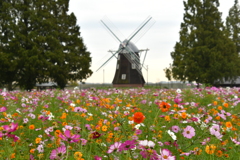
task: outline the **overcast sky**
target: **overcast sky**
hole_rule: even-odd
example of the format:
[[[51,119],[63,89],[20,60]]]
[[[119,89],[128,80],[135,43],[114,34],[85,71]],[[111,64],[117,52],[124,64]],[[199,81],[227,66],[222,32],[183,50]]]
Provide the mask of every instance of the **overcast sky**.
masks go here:
[[[88,51],[91,53],[92,60],[92,64],[91,68],[93,72],[92,76],[86,80],[86,82],[93,83],[112,83],[116,68],[116,58],[114,58],[96,73],[96,71],[112,54],[108,50],[118,50],[119,43],[104,27],[100,22],[100,20],[108,18],[114,25],[110,26],[111,30],[115,26],[118,30],[116,34],[124,36],[118,36],[123,40],[131,35],[148,16],[153,17],[155,23],[135,45],[136,45],[138,49],[149,49],[144,64],[148,66],[148,72],[144,69],[142,70],[145,81],[156,83],[160,81],[167,81],[163,69],[169,66],[172,61],[170,54],[173,50],[175,44],[179,39],[180,24],[183,20],[184,8],[182,0],[70,0],[69,8],[70,12],[73,12],[77,18],[77,23],[80,27],[81,36],[83,39]],[[234,4],[234,0],[219,0],[220,4],[219,11],[222,12],[222,19],[224,22],[229,10]],[[142,55],[140,59],[144,59]]]

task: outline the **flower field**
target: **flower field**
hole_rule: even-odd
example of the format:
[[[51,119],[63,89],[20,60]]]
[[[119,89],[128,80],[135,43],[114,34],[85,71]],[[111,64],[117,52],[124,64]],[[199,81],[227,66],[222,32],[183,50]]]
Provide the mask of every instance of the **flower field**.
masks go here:
[[[56,90],[34,91],[29,92],[19,91],[5,92],[0,90],[0,159],[39,160],[53,159],[80,160],[99,160],[103,159],[120,160],[134,159],[167,160],[192,159],[196,160],[209,159],[230,159],[235,160],[240,158],[240,88],[222,88],[208,87],[197,89],[146,89],[142,88],[136,89],[118,89],[112,88],[106,89],[64,90]]]

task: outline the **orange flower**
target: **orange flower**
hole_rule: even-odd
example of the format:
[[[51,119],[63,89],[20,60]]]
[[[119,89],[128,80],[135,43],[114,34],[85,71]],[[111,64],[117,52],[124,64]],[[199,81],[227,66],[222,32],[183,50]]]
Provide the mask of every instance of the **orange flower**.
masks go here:
[[[213,154],[215,152],[216,146],[212,144],[211,145],[207,145],[205,149],[205,150],[207,153],[208,154]]]
[[[226,122],[225,124],[227,128],[232,128],[232,123],[230,122]]]
[[[136,123],[142,123],[144,121],[145,117],[142,112],[136,112],[135,114],[134,112],[133,121]]]
[[[35,140],[36,144],[40,143],[41,142],[41,138],[37,137]]]
[[[30,129],[32,130],[36,128],[35,127],[34,125],[30,125],[29,128]]]
[[[30,153],[32,153],[33,154],[35,150],[36,149],[30,149]]]
[[[213,103],[214,105],[218,105],[216,104],[219,102],[215,101]]]
[[[108,127],[105,125],[102,126],[102,131],[107,131]]]
[[[223,153],[221,150],[218,150],[216,153],[217,156],[220,157],[224,154]]]
[[[222,110],[222,106],[218,106],[218,110]]]
[[[11,159],[17,158],[15,157],[16,153],[12,153],[10,156],[10,160]]]
[[[223,106],[227,108],[228,108],[229,104],[228,106],[228,103],[224,103]]]
[[[165,116],[165,120],[168,121],[170,121],[170,119],[171,121],[170,116]]]
[[[166,112],[170,109],[170,105],[169,104],[165,102],[161,102],[159,105],[160,108],[162,112]]]
[[[66,113],[62,113],[62,117],[61,115],[60,119],[64,119],[68,116],[67,115]]]
[[[56,130],[55,132],[55,136],[58,137],[60,135],[61,131],[62,130]]]
[[[182,118],[185,119],[187,118],[187,116],[186,112],[182,112],[181,115]]]

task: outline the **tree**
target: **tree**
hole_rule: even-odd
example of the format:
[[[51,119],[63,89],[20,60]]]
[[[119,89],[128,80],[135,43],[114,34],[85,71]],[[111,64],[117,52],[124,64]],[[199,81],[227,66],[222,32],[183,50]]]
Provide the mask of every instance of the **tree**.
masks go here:
[[[230,39],[234,42],[236,49],[236,50],[239,55],[240,51],[240,41],[239,37],[240,33],[240,7],[238,3],[238,0],[235,0],[234,6],[230,8],[229,13],[226,19],[226,29],[228,33]]]
[[[69,80],[82,80],[87,78],[93,73],[90,69],[91,61],[90,53],[88,52],[86,47],[83,43],[83,40],[80,36],[80,28],[77,24],[76,16],[72,13],[68,14],[69,0],[63,0],[53,1],[43,0],[39,1],[35,0],[11,0],[11,4],[8,8],[12,7],[14,11],[11,15],[14,19],[13,36],[12,41],[7,43],[13,49],[12,53],[15,60],[16,60],[15,75],[17,75],[14,79],[20,87],[28,90],[32,89],[36,84],[49,81],[55,81],[60,88],[64,88]],[[8,59],[9,53],[4,52],[2,58]],[[6,69],[4,69],[3,73],[8,73]],[[8,76],[5,77],[0,79],[6,80]]]
[[[0,1],[0,71],[0,84],[8,85],[7,86],[9,90],[10,90],[14,89],[12,85],[16,78],[17,72],[17,57],[15,57],[14,52],[15,49],[11,46],[12,42],[14,38],[14,30],[16,27],[15,20],[14,16],[15,10],[12,3],[11,4],[11,0],[6,0],[4,1]]]
[[[173,60],[172,66],[170,66],[171,72],[174,79],[179,80],[184,82],[186,81],[200,83],[214,84],[218,80],[223,81],[224,79],[228,80],[235,79],[239,72],[236,67],[240,61],[238,55],[236,54],[234,45],[225,32],[223,23],[221,19],[221,14],[218,10],[219,4],[218,0],[190,0],[184,1],[184,5],[185,11],[183,21],[185,21],[181,23],[180,38],[179,42],[176,42],[173,53],[171,51],[171,56]]]

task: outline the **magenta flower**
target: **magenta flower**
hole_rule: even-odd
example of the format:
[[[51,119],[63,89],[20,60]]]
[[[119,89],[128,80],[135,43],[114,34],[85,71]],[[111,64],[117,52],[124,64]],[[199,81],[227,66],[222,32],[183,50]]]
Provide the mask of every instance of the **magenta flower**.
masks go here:
[[[63,145],[61,146],[56,149],[52,150],[51,154],[50,155],[50,159],[54,160],[54,159],[58,160],[63,159],[63,157],[66,152],[66,146]]]
[[[0,110],[0,112],[4,112],[8,109],[5,107],[1,107]]]
[[[19,123],[12,123],[9,125],[3,125],[3,129],[9,133],[9,132],[13,132],[17,130],[18,124]]]
[[[175,156],[172,156],[172,153],[167,149],[164,149],[160,150],[160,157],[158,157],[162,160],[175,160]]]
[[[195,137],[195,129],[192,127],[191,126],[187,126],[184,130],[183,132],[183,136],[189,139],[191,139],[194,135]]]
[[[80,140],[80,135],[74,134],[76,135],[71,135],[71,134],[70,130],[65,130],[64,135],[61,133],[59,136],[61,139],[70,143],[79,142]]]
[[[141,154],[143,158],[147,159],[147,158],[151,160],[156,160],[160,158],[158,158],[159,156],[156,151],[150,148],[146,148],[148,149],[144,148],[141,152],[140,150],[140,154]]]
[[[138,143],[134,140],[128,140],[126,141],[120,145],[119,150],[120,152],[124,150],[128,150],[132,149],[136,147],[136,143]]]
[[[102,160],[102,158],[98,156],[94,156],[94,159],[97,160]]]
[[[122,143],[118,142],[115,142],[114,144],[110,146],[107,152],[107,153],[118,152],[119,150],[119,148]]]

